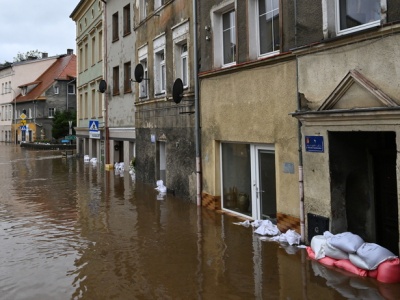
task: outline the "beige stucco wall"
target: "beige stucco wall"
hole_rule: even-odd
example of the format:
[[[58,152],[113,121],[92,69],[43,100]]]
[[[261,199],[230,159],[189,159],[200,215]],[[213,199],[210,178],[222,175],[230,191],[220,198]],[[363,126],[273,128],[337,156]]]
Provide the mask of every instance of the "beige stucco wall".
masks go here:
[[[400,35],[389,35],[374,39],[368,40],[336,47],[329,50],[312,52],[298,58],[299,93],[303,94],[309,108],[315,111],[333,91],[351,69],[356,69],[379,89],[399,104],[400,96],[399,76],[400,72]],[[331,204],[331,195],[329,161],[329,148],[328,131],[391,131],[396,133],[396,141],[398,153],[400,142],[400,132],[398,127],[399,119],[398,112],[368,112],[364,114],[351,114],[316,116],[303,120],[302,132],[304,145],[304,135],[318,135],[324,137],[325,153],[315,153],[303,151],[304,177],[304,191],[305,213],[310,212],[332,219]],[[334,108],[350,108],[349,105],[355,108],[364,107],[383,107],[382,103],[355,84]],[[400,199],[399,163],[397,163],[397,181],[398,199]],[[400,161],[399,154],[396,162]]]
[[[220,142],[236,142],[274,145],[276,158],[277,211],[294,216],[299,216],[298,159],[298,133],[297,120],[288,115],[297,109],[296,78],[296,62],[292,60],[271,65],[267,65],[222,75],[202,78],[200,84],[201,124],[203,192],[217,196],[221,195],[219,154],[220,148]],[[295,174],[283,173],[284,162],[294,163]]]

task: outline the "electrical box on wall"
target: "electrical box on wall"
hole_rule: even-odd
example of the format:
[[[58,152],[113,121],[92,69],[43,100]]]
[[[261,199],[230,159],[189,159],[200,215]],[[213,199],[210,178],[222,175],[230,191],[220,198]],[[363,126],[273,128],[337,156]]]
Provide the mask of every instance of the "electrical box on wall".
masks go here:
[[[310,213],[307,214],[308,226],[308,241],[311,242],[312,237],[316,236],[317,235],[322,235],[324,232],[329,230],[329,218],[324,217],[320,216]]]

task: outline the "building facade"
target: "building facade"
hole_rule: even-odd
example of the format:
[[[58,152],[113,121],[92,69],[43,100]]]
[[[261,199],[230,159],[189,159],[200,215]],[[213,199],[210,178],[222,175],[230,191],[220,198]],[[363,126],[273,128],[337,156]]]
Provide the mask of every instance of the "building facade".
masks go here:
[[[319,20],[319,40],[315,40],[313,44],[295,50],[298,64],[298,77],[299,109],[293,114],[302,123],[301,132],[302,157],[304,168],[304,199],[309,241],[316,230],[330,230],[335,233],[346,231],[350,231],[359,235],[366,241],[380,244],[395,253],[399,254],[399,213],[400,169],[398,164],[400,143],[398,126],[400,109],[399,69],[400,13],[400,1],[390,0],[346,1],[325,1],[314,4],[316,9],[315,19]],[[311,26],[305,18],[304,28]]]
[[[133,87],[136,92],[135,100],[136,112],[135,116],[137,145],[136,150],[136,178],[155,185],[157,180],[161,179],[168,190],[190,201],[195,201],[196,191],[194,117],[193,38],[194,27],[193,20],[193,6],[191,1],[180,0],[158,1],[151,1],[139,0],[134,8],[135,21],[134,28],[136,39],[136,52],[135,81]]]
[[[31,59],[10,64],[5,66],[0,69],[0,81],[1,85],[0,102],[0,142],[11,142],[16,143],[17,141],[16,131],[12,129],[13,125],[18,117],[16,113],[16,98],[20,95],[21,91],[19,87],[22,84],[34,81],[37,78],[48,68],[55,62],[58,56],[48,57],[47,53],[43,53],[41,59]]]
[[[130,163],[135,156],[135,141],[136,137],[135,126],[135,94],[134,85],[132,81],[133,75],[133,68],[135,65],[135,51],[134,14],[135,1],[108,1],[104,8],[106,20],[105,49],[106,57],[105,72],[104,77],[107,83],[106,100],[108,138],[109,152],[109,163],[113,164],[123,162],[125,169],[129,168]]]
[[[100,82],[104,79],[103,75],[104,67],[104,36],[103,11],[104,3],[99,0],[81,0],[69,17],[76,23],[76,27],[77,71],[77,119],[76,134],[77,154],[81,156],[88,155],[92,158],[97,158],[98,162],[106,163],[106,145],[105,141],[106,137],[106,111],[105,100],[106,94],[99,91]],[[88,128],[92,121],[99,126],[94,135]]]

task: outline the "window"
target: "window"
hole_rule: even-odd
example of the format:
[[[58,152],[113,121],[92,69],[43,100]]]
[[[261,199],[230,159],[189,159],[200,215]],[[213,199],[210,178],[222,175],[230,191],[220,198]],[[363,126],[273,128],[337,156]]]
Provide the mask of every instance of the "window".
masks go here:
[[[141,20],[144,20],[147,16],[147,10],[148,0],[140,0],[140,16]]]
[[[148,57],[147,59],[148,52],[148,48],[147,44],[138,48],[138,59],[140,64],[142,65],[144,73],[143,76],[144,80],[142,80],[139,84],[139,99],[143,99],[147,98],[149,93],[148,88],[148,79],[147,81],[148,75]]]
[[[83,48],[80,48],[79,51],[79,68],[80,70],[78,71],[82,72],[84,70],[83,59]]]
[[[154,40],[153,44],[154,50],[154,92],[156,96],[158,95],[165,94],[166,90],[166,73],[165,50],[165,33]]]
[[[380,16],[381,6],[380,4],[381,0],[341,0],[337,0],[337,19],[338,32],[352,31],[353,28],[363,28],[381,24],[380,23]]]
[[[96,91],[97,90],[93,89],[91,91],[91,117],[94,118],[96,117]]]
[[[144,80],[141,81],[143,82],[140,82],[139,87],[140,91],[139,92],[139,97],[142,98],[147,98],[148,96],[148,80],[145,79],[148,78],[148,71],[147,62],[147,58],[143,58],[140,60],[140,64],[142,64],[144,71],[144,76],[143,74]]]
[[[165,56],[164,49],[155,53],[155,94],[157,95],[165,93],[166,83],[166,75],[165,60]]]
[[[128,62],[124,64],[124,93],[128,93],[131,92],[131,62]]]
[[[324,39],[327,39],[346,34],[377,26],[386,22],[387,8],[387,0],[322,0],[322,6],[323,28]]]
[[[165,0],[155,0],[154,8],[156,9],[160,7],[165,4]]]
[[[56,109],[54,108],[48,108],[48,116],[49,118],[53,118],[55,114]]]
[[[130,8],[130,3],[123,8],[123,25],[124,35],[130,34],[131,32],[131,25]]]
[[[88,68],[88,43],[85,43],[85,44],[84,48],[85,46],[84,55],[85,55],[84,60],[84,69],[87,70]]]
[[[185,21],[172,28],[172,34],[174,45],[173,52],[174,50],[174,66],[173,70],[175,73],[173,78],[180,78],[182,81],[185,89],[189,86],[189,81],[188,46],[187,42],[189,34],[189,22]]]
[[[228,1],[224,1],[219,5],[215,6],[211,12],[212,16],[213,37],[214,65],[216,67],[224,67],[229,66],[235,64],[236,58],[236,26],[235,5],[235,1],[231,0],[226,0]]]
[[[279,50],[279,0],[258,0],[258,40],[258,47],[260,56],[270,53],[275,52]]]
[[[235,17],[235,10],[222,14],[223,24],[223,61],[224,65],[228,64],[233,63],[235,62],[236,52],[236,40]]]
[[[68,84],[67,91],[68,89],[68,94],[75,94],[75,84]]]
[[[186,43],[181,46],[181,61],[180,59],[181,64],[180,68],[181,70],[181,77],[183,84],[184,88],[188,86],[188,52],[187,45]]]
[[[59,94],[59,87],[60,86],[56,85],[54,87],[54,94]]]
[[[113,93],[114,95],[118,95],[120,93],[119,90],[119,66],[117,66],[113,68]]]
[[[114,41],[118,40],[119,36],[118,18],[118,12],[117,12],[112,15],[112,41]]]
[[[91,65],[93,66],[96,62],[95,52],[96,46],[96,39],[94,35],[92,38],[91,53],[92,51],[91,56]]]
[[[98,36],[98,58],[100,62],[102,60],[103,52],[102,39],[103,41],[102,31],[99,31]]]

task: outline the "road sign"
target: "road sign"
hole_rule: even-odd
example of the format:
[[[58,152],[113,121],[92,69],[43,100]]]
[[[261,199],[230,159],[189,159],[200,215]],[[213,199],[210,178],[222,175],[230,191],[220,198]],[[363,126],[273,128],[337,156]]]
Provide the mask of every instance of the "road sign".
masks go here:
[[[67,135],[69,136],[65,136],[65,140],[76,140],[76,136],[74,135]]]
[[[21,125],[26,125],[26,120],[24,119],[23,118],[20,122]]]
[[[89,131],[98,131],[99,129],[99,121],[97,120],[89,120]]]
[[[24,120],[27,116],[23,113],[20,115],[20,118]]]
[[[27,130],[27,127],[25,126],[20,126],[20,130],[25,131]]]

